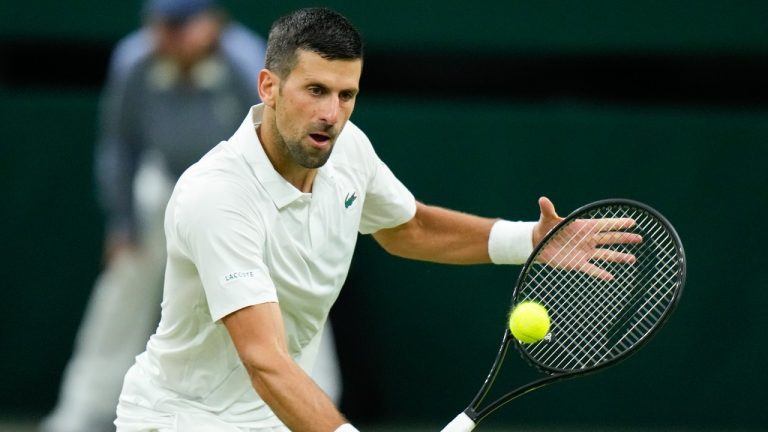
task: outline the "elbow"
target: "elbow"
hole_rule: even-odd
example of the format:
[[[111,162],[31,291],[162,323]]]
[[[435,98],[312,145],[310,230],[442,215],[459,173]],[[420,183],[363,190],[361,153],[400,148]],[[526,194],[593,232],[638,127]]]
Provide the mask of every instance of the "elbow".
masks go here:
[[[378,244],[388,253],[397,257],[413,259],[420,259],[418,251],[423,246],[429,241],[429,237],[426,233],[424,216],[427,212],[427,207],[421,203],[417,203],[417,211],[414,217],[409,221],[401,225],[391,228],[381,230],[373,235]]]
[[[410,238],[406,230],[399,228],[392,228],[394,229],[382,230],[387,232],[380,232],[375,234],[374,237],[377,242],[385,251],[391,255],[403,258],[410,258],[411,256],[412,249],[409,245]]]
[[[240,359],[252,380],[255,382],[262,381],[266,377],[274,375],[285,369],[286,362],[292,361],[291,357],[285,350],[278,348],[266,349],[254,347],[255,348],[240,353]]]
[[[261,353],[252,355],[241,356],[241,360],[248,374],[253,388],[260,397],[266,401],[273,401],[276,390],[285,380],[287,375],[291,375],[292,367],[286,362],[290,361],[290,356],[272,353],[268,354]]]
[[[249,353],[245,355],[241,355],[241,360],[248,374],[253,388],[260,397],[271,406],[275,403],[281,390],[286,388],[286,384],[295,381],[302,372],[287,352],[279,350],[274,351]]]
[[[402,256],[400,251],[396,243],[388,241],[384,239],[379,236],[375,236],[375,238],[380,247],[390,255],[398,256]]]

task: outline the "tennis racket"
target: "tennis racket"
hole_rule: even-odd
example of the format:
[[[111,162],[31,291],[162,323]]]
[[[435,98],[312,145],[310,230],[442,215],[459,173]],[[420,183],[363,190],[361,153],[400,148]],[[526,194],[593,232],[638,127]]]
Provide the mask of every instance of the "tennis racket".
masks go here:
[[[639,202],[616,199],[595,202],[576,210],[549,232],[534,250],[522,269],[513,293],[512,306],[524,301],[538,302],[547,308],[551,319],[550,331],[543,340],[529,344],[518,342],[506,328],[498,353],[486,379],[469,406],[444,428],[442,432],[467,432],[503,405],[522,395],[552,383],[598,371],[625,359],[646,344],[667,321],[680,299],[686,276],[686,262],[682,244],[672,225],[657,211]],[[528,363],[543,373],[542,377],[507,393],[481,408],[501,368],[510,343]]]

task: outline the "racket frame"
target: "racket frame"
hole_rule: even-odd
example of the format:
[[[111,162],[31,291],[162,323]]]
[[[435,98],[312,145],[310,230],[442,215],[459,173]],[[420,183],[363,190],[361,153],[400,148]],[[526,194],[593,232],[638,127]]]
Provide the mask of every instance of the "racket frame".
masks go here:
[[[556,382],[590,374],[614,365],[624,360],[648,343],[665,324],[679,303],[686,280],[686,265],[685,252],[679,236],[669,221],[660,213],[648,205],[630,199],[604,199],[580,207],[563,219],[557,226],[550,230],[534,249],[521,270],[512,297],[512,307],[517,303],[517,296],[523,281],[539,252],[561,228],[585,213],[595,208],[612,205],[617,206],[624,205],[641,209],[657,219],[666,229],[679,252],[679,262],[680,274],[678,287],[672,300],[662,316],[652,329],[628,349],[617,356],[594,366],[576,370],[564,371],[552,370],[532,359],[521,347],[521,343],[514,338],[507,327],[505,330],[499,350],[486,379],[476,395],[463,413],[476,424],[480,422],[503,405],[527,393]],[[482,409],[479,408],[491,389],[497,377],[507,353],[510,343],[515,343],[518,351],[525,360],[547,375],[533,381],[504,394]]]

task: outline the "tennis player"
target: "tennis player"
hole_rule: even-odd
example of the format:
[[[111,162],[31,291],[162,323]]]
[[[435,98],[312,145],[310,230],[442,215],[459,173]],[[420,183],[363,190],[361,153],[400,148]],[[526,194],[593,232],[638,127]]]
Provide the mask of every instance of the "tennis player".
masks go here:
[[[363,51],[360,35],[344,17],[326,8],[302,9],[275,21],[269,35],[265,67],[258,75],[258,88],[263,104],[253,107],[231,139],[221,143],[181,176],[166,209],[165,227],[168,254],[161,323],[125,379],[115,422],[118,431],[356,431],[306,373],[311,371],[326,319],[347,275],[358,233],[371,234],[390,254],[442,263],[523,263],[537,241],[560,220],[550,200],[540,198],[541,218],[538,223],[488,219],[419,203],[376,154],[365,134],[350,121],[359,89]]]

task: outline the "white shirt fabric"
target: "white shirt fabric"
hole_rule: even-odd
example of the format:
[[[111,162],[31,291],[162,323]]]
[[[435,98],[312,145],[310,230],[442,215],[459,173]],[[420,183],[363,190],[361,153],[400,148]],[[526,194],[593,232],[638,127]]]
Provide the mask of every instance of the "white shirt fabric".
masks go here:
[[[168,420],[176,413],[213,413],[221,421],[247,428],[274,427],[282,424],[255,392],[224,325],[220,321],[223,317],[246,306],[268,302],[279,302],[284,321],[289,351],[300,366],[310,372],[326,318],[347,276],[358,234],[366,234],[405,223],[416,214],[415,199],[375,153],[365,134],[349,121],[338,138],[329,161],[318,170],[311,193],[302,193],[276,172],[265,153],[254,129],[261,120],[263,105],[254,106],[230,141],[222,142],[180,177],[166,210],[165,229],[168,253],[161,323],[125,379],[116,423],[120,430],[131,430],[130,423],[139,418],[146,423],[150,417]]]

